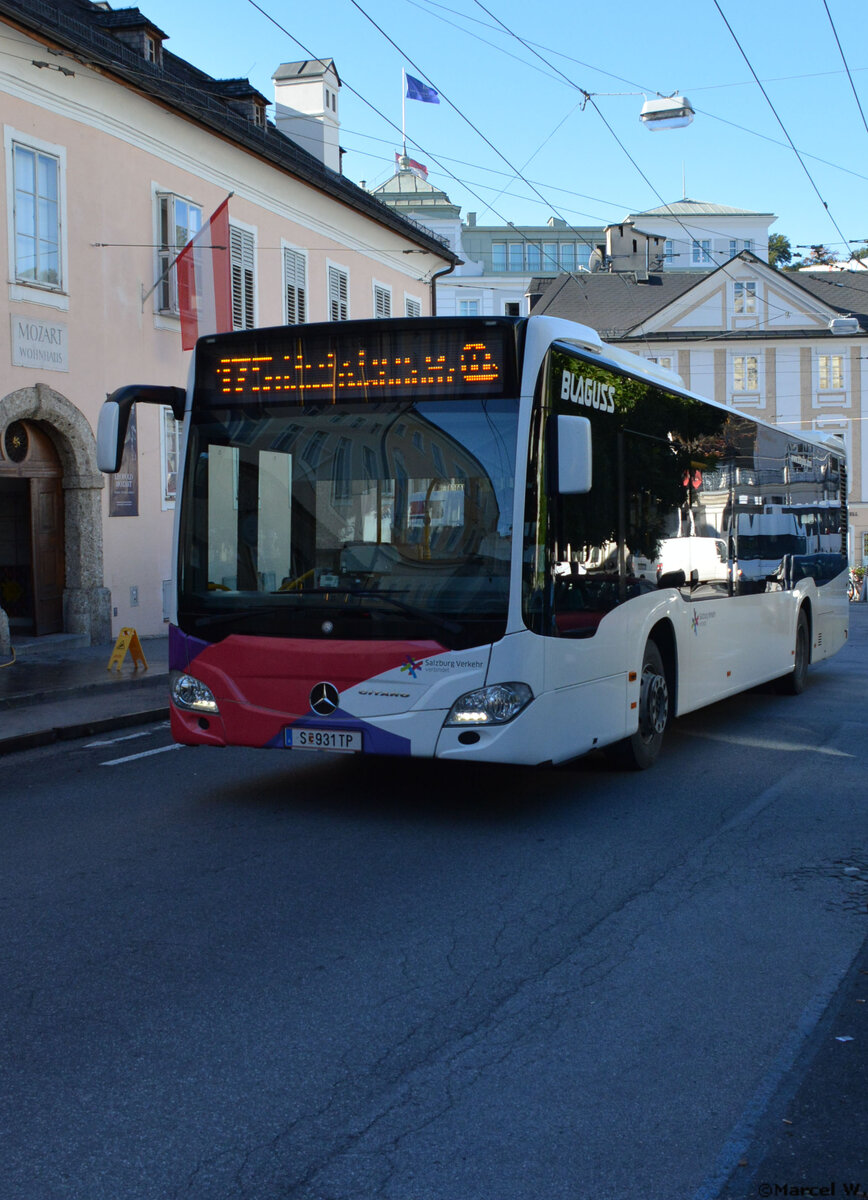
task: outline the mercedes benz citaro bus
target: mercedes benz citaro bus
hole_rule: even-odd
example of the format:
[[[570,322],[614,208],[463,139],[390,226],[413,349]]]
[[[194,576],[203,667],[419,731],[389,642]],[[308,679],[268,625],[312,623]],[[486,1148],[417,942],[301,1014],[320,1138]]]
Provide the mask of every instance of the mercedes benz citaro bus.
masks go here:
[[[592,329],[554,318],[444,318],[336,322],[249,330],[199,339],[186,388],[123,386],[104,404],[98,436],[100,467],[118,470],[130,408],[136,401],[168,405],[185,426],[176,515],[174,608],[170,628],[171,725],[176,741],[192,745],[270,747],[289,752],[331,751],[529,764],[560,762],[599,747],[636,769],[653,764],[672,718],[769,680],[799,693],[810,662],[835,654],[848,636],[844,450],[836,438],[777,429],[689,392],[675,373],[604,344]],[[807,541],[792,513],[823,513],[823,540]],[[773,514],[785,514],[794,536],[757,542]],[[674,549],[672,529],[692,531]]]

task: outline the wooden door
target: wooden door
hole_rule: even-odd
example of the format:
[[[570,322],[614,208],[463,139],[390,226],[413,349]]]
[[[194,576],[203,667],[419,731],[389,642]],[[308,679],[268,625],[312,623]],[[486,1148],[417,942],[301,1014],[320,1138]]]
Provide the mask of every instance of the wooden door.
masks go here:
[[[30,500],[35,634],[39,636],[63,631],[64,547],[63,489],[61,479],[55,476],[30,478]]]

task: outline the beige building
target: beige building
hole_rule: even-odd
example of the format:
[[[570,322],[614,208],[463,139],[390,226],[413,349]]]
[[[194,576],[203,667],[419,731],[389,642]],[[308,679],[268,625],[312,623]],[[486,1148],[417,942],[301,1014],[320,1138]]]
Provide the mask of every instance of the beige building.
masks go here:
[[[605,273],[532,282],[529,297],[532,312],[572,319],[596,329],[605,340],[676,370],[690,390],[793,432],[816,430],[832,432],[844,438],[849,460],[849,550],[851,565],[868,565],[868,460],[863,431],[868,425],[868,273],[780,272],[749,252],[742,252],[712,272]]]
[[[276,71],[278,125],[267,120],[267,100],[245,80],[216,80],[168,52],[165,35],[136,8],[115,10],[86,0],[0,0],[3,184],[0,188],[0,247],[7,281],[0,299],[0,649],[22,637],[67,632],[98,645],[130,625],[143,637],[164,633],[180,430],[168,410],[142,407],[128,466],[108,481],[96,470],[94,429],[104,395],[125,383],[185,384],[190,356],[182,350],[173,258],[229,193],[233,327],[431,312],[433,276],[453,266],[456,257],[440,238],[383,205],[334,169],[340,82],[333,63],[279,65]],[[305,138],[315,153],[281,131],[280,122],[296,130],[325,123],[322,139]]]

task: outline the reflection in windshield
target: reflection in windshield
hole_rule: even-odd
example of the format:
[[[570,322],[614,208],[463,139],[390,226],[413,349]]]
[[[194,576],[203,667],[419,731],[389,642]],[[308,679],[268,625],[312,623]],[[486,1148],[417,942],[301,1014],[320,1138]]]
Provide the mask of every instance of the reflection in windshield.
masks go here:
[[[513,503],[517,404],[512,401],[467,402],[451,400],[404,405],[343,405],[312,408],[286,407],[279,416],[252,417],[233,411],[212,412],[191,428],[185,528],[182,533],[180,616],[190,632],[219,624],[221,635],[232,630],[232,614],[239,615],[238,632],[322,637],[328,622],[337,636],[370,637],[399,636],[480,639],[479,621],[505,625]],[[226,614],[226,630],[214,618]]]

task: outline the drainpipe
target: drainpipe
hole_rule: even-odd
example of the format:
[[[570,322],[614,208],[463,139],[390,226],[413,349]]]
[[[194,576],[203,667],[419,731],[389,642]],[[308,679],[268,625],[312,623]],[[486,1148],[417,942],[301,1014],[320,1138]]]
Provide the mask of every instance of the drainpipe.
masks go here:
[[[437,316],[436,286],[436,281],[440,278],[454,271],[456,264],[453,264],[448,267],[440,271],[433,274],[430,281],[431,295],[431,316]]]

